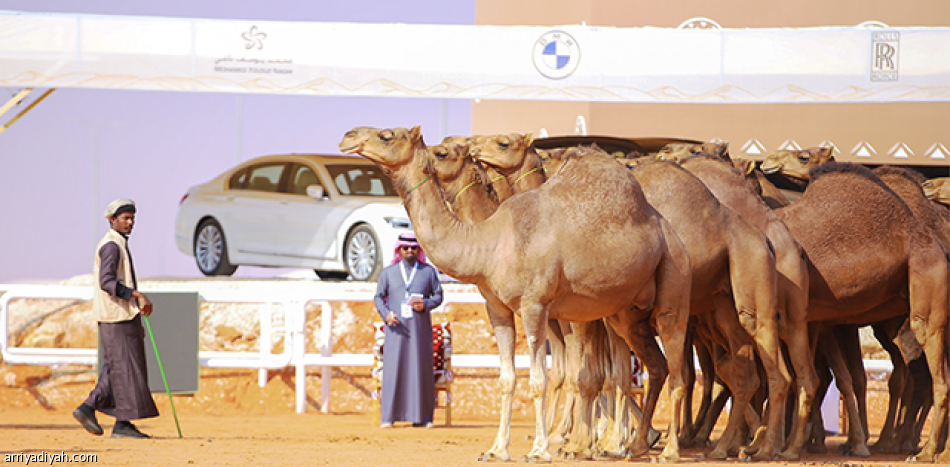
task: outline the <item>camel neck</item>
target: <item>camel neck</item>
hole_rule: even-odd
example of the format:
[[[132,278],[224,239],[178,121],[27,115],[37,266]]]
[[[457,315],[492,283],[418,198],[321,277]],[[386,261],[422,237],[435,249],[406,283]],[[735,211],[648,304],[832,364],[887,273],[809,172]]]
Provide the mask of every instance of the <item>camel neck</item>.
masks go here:
[[[522,166],[515,172],[507,176],[513,190],[518,193],[539,187],[547,180],[539,156],[532,150],[527,153]]]
[[[488,193],[487,188],[480,180],[478,173],[469,173],[469,178],[460,177],[450,183],[446,183],[442,185],[446,198],[450,203],[452,210],[462,222],[471,223],[484,221],[494,213],[500,203]]]
[[[491,230],[480,224],[465,224],[450,211],[443,198],[443,194],[435,179],[424,182],[425,177],[422,170],[423,155],[417,155],[413,160],[393,174],[396,187],[403,199],[411,220],[415,234],[424,247],[427,256],[436,267],[454,277],[467,282],[473,282],[479,277],[484,276],[483,266],[494,247],[497,235],[490,233]],[[411,186],[415,188],[409,193]]]

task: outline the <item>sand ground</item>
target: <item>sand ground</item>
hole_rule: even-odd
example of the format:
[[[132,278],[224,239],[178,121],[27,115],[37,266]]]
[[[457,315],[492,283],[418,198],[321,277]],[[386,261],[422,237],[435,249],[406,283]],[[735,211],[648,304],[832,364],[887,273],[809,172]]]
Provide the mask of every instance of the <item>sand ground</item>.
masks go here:
[[[247,386],[256,388],[254,371],[234,375],[204,375],[201,384],[217,393],[243,394],[244,401],[200,395],[175,399],[183,438],[178,437],[174,418],[166,397],[160,394],[155,395],[162,417],[140,421],[139,428],[155,437],[149,440],[112,439],[108,436],[113,421],[108,416],[100,416],[107,435],[98,437],[86,433],[72,418],[70,411],[93,385],[89,374],[61,384],[61,390],[33,392],[11,387],[0,391],[0,455],[13,461],[21,454],[95,454],[97,465],[138,466],[197,465],[201,466],[256,465],[266,466],[317,465],[361,466],[478,465],[477,455],[491,446],[497,429],[497,416],[463,411],[453,415],[452,427],[443,426],[443,412],[436,411],[436,428],[426,429],[397,424],[393,429],[379,429],[371,411],[338,410],[326,415],[311,407],[306,414],[294,414],[290,397],[278,378],[259,392],[247,390]],[[903,455],[873,455],[869,460],[837,456],[835,447],[844,441],[844,437],[830,437],[828,454],[806,454],[800,462],[773,462],[769,465],[809,465],[888,466],[905,464]],[[530,450],[534,435],[533,417],[516,414],[512,429],[510,453],[516,461]],[[879,431],[886,394],[879,386],[869,392],[872,434]],[[734,465],[737,461],[710,463],[701,459],[703,448],[684,451],[684,463],[707,465]],[[590,461],[565,460],[555,457],[554,464],[573,464]],[[618,462],[612,459],[596,459],[597,463]],[[649,464],[649,457],[632,461]],[[663,426],[662,416],[658,416],[656,426]]]

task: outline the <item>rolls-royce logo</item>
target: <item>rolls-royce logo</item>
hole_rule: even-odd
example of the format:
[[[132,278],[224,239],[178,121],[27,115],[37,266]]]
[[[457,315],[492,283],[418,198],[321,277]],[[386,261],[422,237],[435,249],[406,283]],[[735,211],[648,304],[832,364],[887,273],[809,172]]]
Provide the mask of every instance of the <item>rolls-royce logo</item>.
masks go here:
[[[576,40],[566,32],[555,30],[544,34],[534,43],[533,60],[536,69],[544,76],[551,79],[561,79],[571,75],[578,67],[580,60],[580,48]]]
[[[899,55],[900,33],[892,31],[882,31],[872,33],[872,54],[870,79],[875,82],[892,81],[898,81],[899,75]]]
[[[255,48],[259,50],[263,50],[263,40],[267,38],[266,34],[258,30],[257,26],[253,26],[247,31],[242,34],[243,39],[246,41],[245,49],[250,49]]]

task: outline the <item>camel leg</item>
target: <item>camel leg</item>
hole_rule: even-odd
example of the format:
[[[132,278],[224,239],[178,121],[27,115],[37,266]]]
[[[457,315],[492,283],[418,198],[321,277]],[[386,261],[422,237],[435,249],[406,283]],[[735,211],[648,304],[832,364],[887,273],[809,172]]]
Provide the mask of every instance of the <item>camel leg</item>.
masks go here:
[[[787,317],[781,324],[779,330],[788,351],[788,358],[795,373],[796,385],[796,404],[797,410],[793,418],[786,449],[778,455],[780,459],[788,461],[799,459],[804,438],[804,429],[814,404],[815,396],[819,383],[815,366],[814,347],[810,344],[809,331],[806,319],[807,315],[808,289],[807,278],[802,278],[794,281],[782,276],[779,281]],[[774,406],[769,402],[769,408]],[[795,261],[800,261],[796,258],[791,259]]]
[[[681,425],[680,416],[683,407],[685,342],[689,312],[689,293],[683,292],[691,290],[691,273],[689,256],[685,247],[668,222],[661,218],[659,221],[667,244],[667,249],[657,269],[656,303],[653,312],[653,318],[666,355],[670,382],[671,427],[668,436],[667,444],[658,459],[661,462],[676,462],[680,461],[679,429]],[[646,442],[647,431],[642,426],[637,428],[638,441]],[[650,383],[650,394],[653,395],[654,384]]]
[[[863,364],[858,326],[850,325],[846,326],[837,326],[835,330],[835,336],[843,353],[844,360],[851,378],[860,417],[860,426],[864,433],[865,440],[869,439],[870,435],[868,427],[867,396],[867,374]]]
[[[710,405],[710,409],[705,418],[702,426],[696,438],[701,441],[703,445],[709,444],[709,439],[713,430],[726,403],[732,396],[731,391],[717,378],[714,384],[713,399]]]
[[[536,300],[531,300],[527,297],[522,297],[522,306],[520,312],[524,325],[530,360],[530,389],[534,401],[536,420],[536,430],[535,439],[531,451],[523,457],[521,461],[540,462],[551,462],[552,457],[549,451],[549,445],[545,420],[545,403],[547,374],[544,363],[547,316],[547,310]]]
[[[727,339],[729,350],[716,363],[716,372],[723,379],[734,395],[734,405],[730,413],[726,428],[709,457],[713,459],[726,459],[728,450],[734,442],[747,408],[750,407],[751,400],[759,384],[755,361],[755,355],[751,340],[747,337],[738,320],[735,305],[729,297],[716,297],[714,301],[716,306],[711,320],[706,320],[707,326],[715,325],[723,338]]]
[[[913,454],[917,450],[923,425],[929,413],[932,402],[932,382],[925,358],[921,355],[907,364],[907,372],[902,399],[907,404],[902,404],[898,420],[899,420],[896,432],[897,444],[896,452]]]
[[[570,440],[559,452],[567,459],[589,459],[593,458],[594,432],[593,420],[594,404],[603,387],[605,377],[602,359],[606,353],[603,346],[606,340],[606,335],[603,329],[603,320],[588,322],[570,323],[581,348],[579,371],[577,385],[579,390],[578,395],[578,402],[575,408],[575,423]]]
[[[490,300],[488,296],[483,293],[486,299],[486,307],[495,336],[499,351],[500,362],[499,391],[501,395],[500,419],[499,428],[494,443],[489,450],[480,454],[478,461],[510,461],[508,449],[510,442],[510,429],[513,397],[516,383],[516,377],[514,363],[515,331],[514,316],[506,307]]]
[[[632,374],[632,369],[630,359],[630,349],[611,327],[607,326],[608,343],[610,350],[610,370],[607,374],[607,379],[604,385],[604,390],[609,392],[613,397],[611,423],[605,437],[598,442],[598,448],[602,455],[613,457],[624,457],[624,446],[626,439],[625,421],[628,408],[628,403]]]
[[[885,420],[877,441],[871,448],[880,453],[897,453],[900,447],[897,437],[897,416],[900,409],[906,407],[909,401],[902,397],[908,376],[907,367],[898,347],[894,344],[893,340],[897,332],[894,328],[895,324],[894,320],[889,320],[885,322],[876,323],[872,326],[875,336],[883,348],[888,352],[893,368],[888,380],[889,402]],[[906,321],[905,317],[901,317],[897,320]]]
[[[860,415],[851,375],[848,369],[841,351],[840,343],[828,332],[819,345],[834,374],[837,387],[844,397],[850,421],[848,441],[845,446],[843,454],[851,456],[868,457],[870,453],[867,447],[867,438],[860,421]]]
[[[772,460],[784,444],[784,411],[779,408],[784,407],[791,379],[781,351],[777,318],[778,308],[778,276],[775,265],[775,259],[771,249],[764,244],[761,250],[762,257],[745,268],[754,267],[750,270],[741,270],[739,261],[730,260],[730,272],[736,310],[743,328],[753,337],[758,356],[767,376],[769,405],[777,408],[768,412],[767,430],[757,434],[765,436],[764,442],[760,439],[753,442],[759,449],[752,456],[758,460]],[[731,258],[734,251],[746,256],[753,253],[748,250],[748,245],[744,241],[730,247]],[[749,282],[750,277],[757,279]],[[763,243],[768,241],[763,236]]]
[[[818,352],[818,339],[821,334],[821,323],[809,323],[807,332],[809,353],[813,361],[808,365],[815,370],[815,390],[812,394],[811,404],[805,418],[801,414],[792,420],[792,432],[785,450],[781,456],[785,460],[798,460],[807,442],[809,452],[825,452],[824,438],[825,430],[821,417],[821,412],[819,408],[831,381],[831,377],[823,357]],[[815,444],[814,432],[819,435],[820,441],[818,445]],[[801,402],[798,409],[801,410]]]
[[[683,424],[680,428],[680,442],[683,447],[691,447],[692,439],[694,436],[694,432],[692,412],[692,396],[694,389],[696,378],[695,366],[691,364],[685,366],[684,379],[684,410],[682,416]],[[684,362],[693,362],[694,358],[693,344],[694,332],[691,325],[687,327]]]
[[[550,442],[555,443],[564,443],[573,429],[574,415],[578,391],[577,385],[579,368],[579,360],[581,353],[580,347],[569,322],[559,322],[565,345],[565,352],[564,363],[565,367],[564,400],[560,420],[553,431]]]
[[[555,427],[554,424],[556,419],[557,407],[565,380],[565,348],[564,337],[561,331],[561,323],[557,320],[548,320],[548,342],[551,356],[552,364],[549,370],[549,395],[547,411],[547,424],[549,431],[553,432]]]
[[[702,387],[703,391],[700,407],[695,418],[694,435],[690,445],[699,446],[705,446],[708,442],[708,436],[709,432],[706,432],[706,436],[702,436],[706,424],[706,420],[710,415],[710,407],[712,403],[713,395],[713,387],[715,383],[715,373],[712,355],[710,347],[712,344],[699,334],[694,333],[693,339],[696,358],[699,362],[703,381]],[[687,357],[687,361],[691,360]]]
[[[930,436],[916,459],[925,462],[950,462],[950,449],[939,453],[939,439],[943,431],[947,428],[948,406],[948,366],[947,361],[948,263],[944,261],[934,261],[928,254],[916,254],[909,260],[909,293],[911,309],[910,318],[911,328],[923,348],[933,382],[933,416]]]
[[[616,315],[608,318],[608,324],[624,339],[646,368],[650,376],[650,381],[636,430],[626,446],[627,457],[636,457],[643,456],[651,447],[647,441],[647,434],[652,427],[652,418],[660,393],[668,374],[667,360],[656,343],[651,325],[648,316],[638,322],[628,321],[625,316]]]
[[[626,313],[619,313],[610,317],[609,322],[645,365],[650,375],[650,382],[640,422],[628,448],[629,456],[641,456],[651,448],[647,438],[653,414],[662,388],[668,376],[670,381],[671,426],[667,445],[659,458],[660,462],[677,462],[679,458],[679,429],[683,395],[683,370],[685,350],[685,336],[689,314],[689,294],[683,292],[691,290],[691,273],[689,256],[682,242],[665,219],[659,218],[659,222],[666,245],[662,258],[656,269],[654,281],[643,288],[634,302],[640,304],[653,304],[650,316],[645,316],[634,309]],[[656,323],[656,330],[662,341],[666,356],[661,352],[653,335],[650,324],[651,320]]]

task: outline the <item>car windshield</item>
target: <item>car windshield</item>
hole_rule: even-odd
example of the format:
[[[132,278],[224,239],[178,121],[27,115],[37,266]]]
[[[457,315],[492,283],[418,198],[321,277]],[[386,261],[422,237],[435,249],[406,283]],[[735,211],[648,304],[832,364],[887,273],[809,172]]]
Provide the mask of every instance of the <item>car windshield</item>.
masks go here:
[[[340,194],[344,195],[367,196],[398,196],[390,180],[378,167],[371,165],[339,164],[328,164],[326,167]]]

